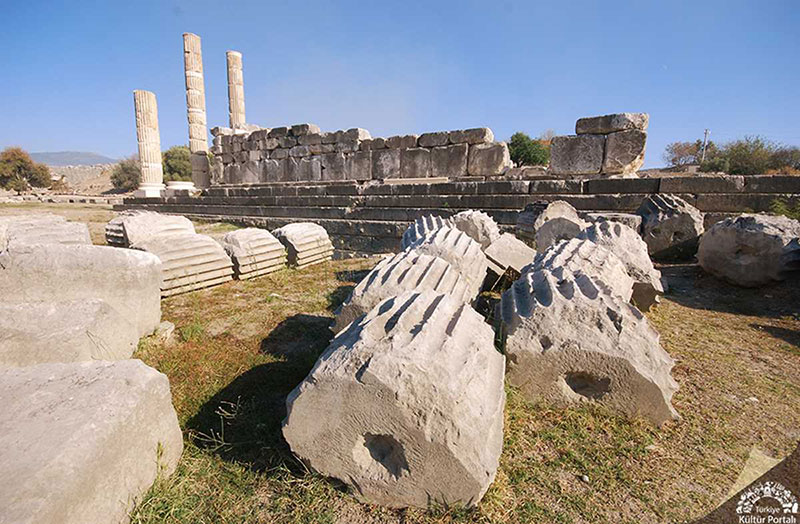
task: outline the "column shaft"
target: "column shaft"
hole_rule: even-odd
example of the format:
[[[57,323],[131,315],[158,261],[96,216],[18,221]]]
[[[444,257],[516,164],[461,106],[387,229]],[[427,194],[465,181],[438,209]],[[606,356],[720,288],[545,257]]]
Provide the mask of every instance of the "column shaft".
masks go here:
[[[242,57],[241,53],[234,51],[227,51],[226,55],[227,61],[228,94],[229,102],[229,116],[231,129],[245,128],[245,108],[243,83]]]
[[[152,92],[140,90],[134,90],[134,100],[138,146],[141,168],[141,177],[139,189],[144,192],[146,196],[160,196],[157,193],[164,188],[163,181],[163,173],[156,96]]]
[[[204,83],[201,44],[200,36],[190,33],[183,33],[186,97],[189,134],[189,146],[191,154],[192,178],[196,187],[202,188],[209,186],[209,175],[207,129],[207,122]]]

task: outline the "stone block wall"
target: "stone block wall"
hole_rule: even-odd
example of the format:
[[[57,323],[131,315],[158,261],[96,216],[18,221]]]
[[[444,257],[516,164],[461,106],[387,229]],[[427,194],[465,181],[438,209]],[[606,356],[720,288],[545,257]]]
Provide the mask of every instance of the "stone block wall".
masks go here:
[[[508,148],[504,142],[495,142],[493,132],[487,128],[480,128],[378,138],[372,138],[367,130],[356,128],[323,133],[315,124],[299,124],[291,126],[266,129],[244,130],[216,127],[211,130],[214,139],[211,151],[214,155],[211,177],[211,185],[245,185],[281,182],[363,181],[393,179],[458,178],[472,176],[494,176],[504,174],[511,166]]]
[[[576,122],[576,135],[560,136],[554,137],[551,143],[550,171],[553,175],[566,176],[634,176],[644,163],[649,115],[645,113],[622,113],[581,119]]]

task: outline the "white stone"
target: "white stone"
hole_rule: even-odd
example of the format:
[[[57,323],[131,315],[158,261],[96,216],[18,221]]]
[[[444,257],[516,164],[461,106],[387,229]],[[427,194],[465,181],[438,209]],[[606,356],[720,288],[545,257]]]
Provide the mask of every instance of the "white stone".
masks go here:
[[[579,217],[575,209],[568,203],[564,201],[554,201],[549,204],[542,213],[538,215],[533,225],[536,249],[541,252],[560,241],[575,238],[588,224]]]
[[[124,360],[115,362],[98,361],[66,364],[58,363],[0,370],[0,445],[5,451],[0,457],[0,505],[2,522],[21,524],[47,523],[74,524],[127,522],[129,513],[150,488],[158,474],[169,475],[175,468],[182,452],[182,435],[172,403],[167,377],[137,360]]]
[[[509,268],[517,273],[521,273],[524,267],[533,262],[536,252],[531,248],[511,234],[504,233],[484,251],[489,262],[489,269],[494,272],[497,276],[502,276]]]
[[[91,244],[88,228],[86,224],[74,222],[67,222],[63,217],[50,214],[40,215],[13,215],[0,217],[0,251],[19,245],[56,243],[61,244]]]
[[[285,248],[276,237],[264,229],[254,228],[245,228],[226,233],[222,239],[222,245],[232,260],[235,275],[238,280],[247,279],[273,272],[286,267],[287,256]]]
[[[288,255],[288,261],[291,266],[302,268],[332,259],[334,249],[326,230],[318,224],[307,222],[291,223],[275,230],[271,233],[286,247]]]
[[[705,271],[736,285],[748,287],[756,287],[785,279],[791,273],[800,270],[800,222],[783,216],[743,214],[717,222],[701,237],[698,253],[698,261]]]
[[[480,500],[495,477],[502,447],[504,394],[503,385],[504,357],[493,348],[493,331],[473,309],[457,299],[425,290],[388,298],[334,339],[307,377],[287,398],[287,414],[282,431],[293,452],[320,474],[338,478],[353,488],[357,497],[366,502],[392,507],[447,505],[473,506]]]
[[[641,235],[647,245],[650,256],[656,259],[684,259],[692,257],[696,252],[699,238],[704,232],[703,214],[684,200],[676,196],[668,194],[654,194],[645,198],[636,213],[642,217]]]
[[[440,294],[452,295],[456,300],[466,303],[471,300],[471,291],[468,281],[462,277],[459,271],[442,258],[432,256],[410,249],[382,260],[357,284],[348,298],[337,312],[333,332],[338,333],[352,322],[369,311],[379,303],[387,298],[401,294],[407,291],[420,290],[430,290]]]
[[[195,233],[194,227],[190,220],[183,216],[167,215],[148,211],[134,210],[124,212],[107,223],[105,230],[106,242],[110,245],[121,247],[129,247],[133,244],[141,242],[158,235],[174,233]]]
[[[104,246],[80,245],[41,244],[19,247],[0,253],[0,295],[5,303],[102,299],[136,327],[139,336],[144,336],[153,332],[159,323],[161,314],[159,292],[161,281],[161,264],[158,258],[150,254]]]
[[[407,228],[402,237],[401,245],[404,250],[439,228],[445,225],[453,227],[454,224],[451,218],[430,215],[426,215],[417,219]]]
[[[573,273],[562,266],[551,271],[545,270],[525,272],[503,295],[501,304],[505,351],[508,361],[507,380],[531,400],[548,400],[559,406],[589,401],[600,403],[629,415],[643,417],[657,425],[679,417],[670,402],[678,386],[669,373],[675,362],[660,346],[658,335],[639,310],[606,291],[605,287],[581,272]]]
[[[456,228],[464,232],[481,245],[481,249],[486,249],[489,245],[500,237],[500,232],[497,223],[487,214],[481,211],[472,210],[468,210],[457,213],[451,217],[452,221]]]

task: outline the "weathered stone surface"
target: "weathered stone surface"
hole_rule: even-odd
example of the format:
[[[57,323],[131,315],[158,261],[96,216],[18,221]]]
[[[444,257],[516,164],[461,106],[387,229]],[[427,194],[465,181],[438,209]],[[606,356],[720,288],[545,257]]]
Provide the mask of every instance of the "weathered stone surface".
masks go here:
[[[510,268],[516,272],[521,274],[523,268],[532,262],[534,259],[536,252],[531,248],[511,234],[504,233],[486,249],[484,251],[489,261],[489,269],[494,272],[497,276],[501,276]]]
[[[372,151],[372,175],[373,179],[381,180],[385,179],[398,178],[400,175],[400,150],[396,149],[380,149]]]
[[[501,306],[505,343],[505,353],[508,357],[507,380],[531,400],[546,399],[560,405],[589,401],[599,402],[629,415],[642,416],[657,425],[679,417],[670,402],[678,386],[669,374],[674,362],[660,346],[658,334],[637,309],[606,291],[604,287],[582,272],[573,273],[562,266],[551,271],[544,270],[527,272],[503,294]]]
[[[136,360],[123,360],[114,362],[57,363],[1,370],[0,378],[0,445],[10,452],[0,455],[0,476],[8,481],[0,483],[0,504],[3,522],[78,524],[108,522],[126,522],[134,504],[144,496],[159,473],[169,475],[175,468],[182,451],[182,435],[171,400],[168,377]]]
[[[452,296],[456,300],[466,304],[471,300],[469,283],[462,277],[459,271],[443,259],[417,252],[413,249],[408,249],[378,263],[357,285],[337,313],[333,331],[338,333],[352,322],[368,312],[385,299],[410,291],[430,290],[440,294],[444,293]]]
[[[430,150],[423,148],[411,148],[400,150],[400,178],[426,178],[430,176],[431,164],[431,158]]]
[[[606,248],[617,256],[625,266],[628,274],[634,280],[631,300],[640,310],[647,311],[658,299],[664,292],[660,272],[656,270],[648,254],[647,246],[635,230],[621,223],[610,221],[600,221],[581,231],[577,238],[586,239]]]
[[[74,222],[67,222],[63,217],[50,214],[20,215],[0,216],[0,251],[19,245],[56,243],[61,244],[91,244],[90,235],[86,224]]]
[[[141,175],[136,195],[140,197],[159,197],[164,189],[159,127],[156,95],[152,92],[141,90],[134,90],[134,100],[139,160]]]
[[[481,249],[486,249],[489,245],[500,237],[500,232],[497,223],[487,214],[481,211],[471,210],[466,210],[458,213],[451,217],[452,222],[456,228],[464,232],[481,246]]]
[[[470,144],[475,144],[490,143],[494,141],[494,136],[492,130],[488,128],[471,128],[473,129],[461,130],[455,130],[448,133],[450,143],[453,144],[465,143]]]
[[[445,131],[440,132],[436,132],[424,133],[421,135],[419,137],[418,143],[420,147],[426,147],[428,148],[438,146],[445,146],[449,144],[449,133]]]
[[[557,175],[592,175],[600,173],[603,163],[606,137],[597,135],[579,135],[577,136],[557,136],[552,139],[549,171]]]
[[[402,249],[406,249],[432,233],[439,228],[444,226],[455,227],[451,218],[432,215],[426,215],[417,219],[407,228],[403,234],[401,245]]]
[[[649,115],[646,113],[620,113],[594,117],[580,118],[576,123],[576,134],[580,135],[585,134],[606,134],[628,130],[637,130],[646,131],[649,123]]]
[[[625,225],[637,232],[640,231],[642,222],[642,217],[639,215],[631,213],[607,212],[596,212],[592,213],[584,213],[583,216],[588,222],[595,223],[603,222],[604,221],[617,222]]]
[[[304,124],[296,124],[291,126],[290,132],[293,136],[298,137],[307,135],[312,134],[320,134],[320,127],[314,124],[306,123]]]
[[[509,151],[505,142],[499,142],[495,143],[482,143],[469,146],[468,167],[468,174],[474,176],[488,176],[499,175],[509,168],[511,164]]]
[[[174,233],[156,236],[134,244],[131,248],[154,254],[161,260],[163,280],[161,286],[161,293],[164,297],[208,287],[230,281],[233,275],[232,262],[220,244],[211,237],[194,233]]]
[[[447,226],[443,226],[437,229],[414,244],[409,248],[419,253],[441,258],[455,268],[466,282],[469,289],[468,294],[469,300],[474,300],[478,295],[485,278],[488,265],[488,261],[482,250],[481,245],[462,230]]]
[[[558,242],[542,252],[537,253],[532,264],[523,269],[522,273],[541,270],[553,271],[557,268],[562,267],[573,273],[580,271],[593,279],[597,284],[605,286],[609,292],[627,302],[631,299],[634,282],[621,259],[610,250],[589,240],[573,238],[569,240],[563,240]]]
[[[518,214],[515,229],[515,235],[528,246],[535,247],[535,225],[538,218],[547,208],[550,202],[540,200],[526,204],[523,210]]]
[[[431,177],[448,177],[453,178],[467,176],[467,170],[468,156],[469,146],[466,144],[458,144],[450,146],[434,147],[431,151]]]
[[[159,289],[161,282],[161,264],[156,256],[131,250],[101,246],[81,245],[41,244],[16,247],[0,253],[0,294],[6,304],[33,301],[56,301],[102,299],[135,326],[139,337],[152,333],[160,321],[160,311]]]
[[[320,181],[322,175],[321,162],[319,156],[312,157],[290,158],[286,159],[286,177],[287,181]]]
[[[494,479],[502,446],[504,395],[503,384],[504,357],[493,349],[493,331],[474,310],[455,298],[425,290],[388,298],[334,339],[305,380],[288,397],[283,433],[293,452],[319,473],[337,478],[350,485],[361,501],[395,507],[455,504],[467,506],[476,505]]]
[[[642,218],[641,235],[648,247],[648,251],[651,257],[665,260],[690,258],[696,253],[698,240],[704,230],[702,213],[682,199],[676,196],[667,194],[657,194],[646,197],[636,212]]]
[[[708,272],[733,284],[746,287],[756,287],[785,279],[792,272],[800,271],[800,222],[781,216],[743,214],[717,222],[701,237],[698,252],[698,263]]]
[[[136,327],[105,302],[99,299],[83,299],[63,302],[44,302],[0,303],[0,366],[26,366],[50,362],[72,362],[92,360],[116,360],[130,358],[136,348],[139,338]]]
[[[162,214],[148,211],[135,210],[133,211],[125,211],[107,223],[105,230],[106,241],[109,245],[121,247],[128,247],[132,244],[146,240],[150,237],[165,234],[184,232],[195,233],[194,225],[186,217]]]
[[[326,230],[320,225],[308,222],[299,222],[290,224],[274,230],[272,234],[286,247],[287,251],[289,264],[299,268],[326,261],[331,259],[334,249]]]
[[[352,128],[342,132],[342,134],[337,141],[354,141],[367,140],[371,139],[371,135],[366,129],[358,128]]]
[[[284,160],[269,159],[269,160],[262,160],[262,179],[266,182],[274,182],[281,181],[286,179],[286,161]]]
[[[578,215],[576,210],[568,203],[564,201],[553,201],[536,217],[533,226],[536,249],[541,252],[558,242],[563,240],[575,238],[588,225]]]
[[[222,245],[233,262],[234,276],[240,280],[252,278],[270,273],[286,267],[287,257],[286,249],[276,237],[266,230],[257,228],[245,228],[226,233],[222,239]]]
[[[344,180],[346,177],[346,158],[344,153],[330,153],[328,154],[320,155],[321,175],[321,180]]]
[[[647,138],[647,133],[636,129],[623,131],[609,134],[606,139],[605,155],[603,161],[602,172],[606,174],[630,174],[634,173],[640,169],[644,162],[644,158]]]
[[[365,181],[372,179],[372,154],[370,150],[363,151],[360,151],[347,155],[345,169],[345,177],[350,180]]]
[[[387,148],[394,149],[402,149],[417,148],[419,135],[410,134],[412,135],[395,136],[389,137],[385,139],[385,143]]]
[[[298,137],[298,144],[303,146],[322,145],[322,136],[318,133],[314,133],[303,135]]]

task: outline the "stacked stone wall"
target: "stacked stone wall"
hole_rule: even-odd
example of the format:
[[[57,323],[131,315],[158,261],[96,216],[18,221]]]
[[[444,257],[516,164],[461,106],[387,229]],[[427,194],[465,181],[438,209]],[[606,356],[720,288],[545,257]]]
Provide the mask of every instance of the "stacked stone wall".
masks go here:
[[[220,127],[212,129],[214,144],[210,151],[215,155],[211,184],[215,185],[228,184],[258,184],[280,182],[359,181],[398,179],[456,178],[471,176],[495,176],[504,174],[511,166],[507,144],[494,141],[492,130],[485,128],[425,133],[420,135],[405,135],[386,138],[372,138],[368,131],[358,128],[323,133],[315,124],[300,124],[295,126],[247,131]]]

